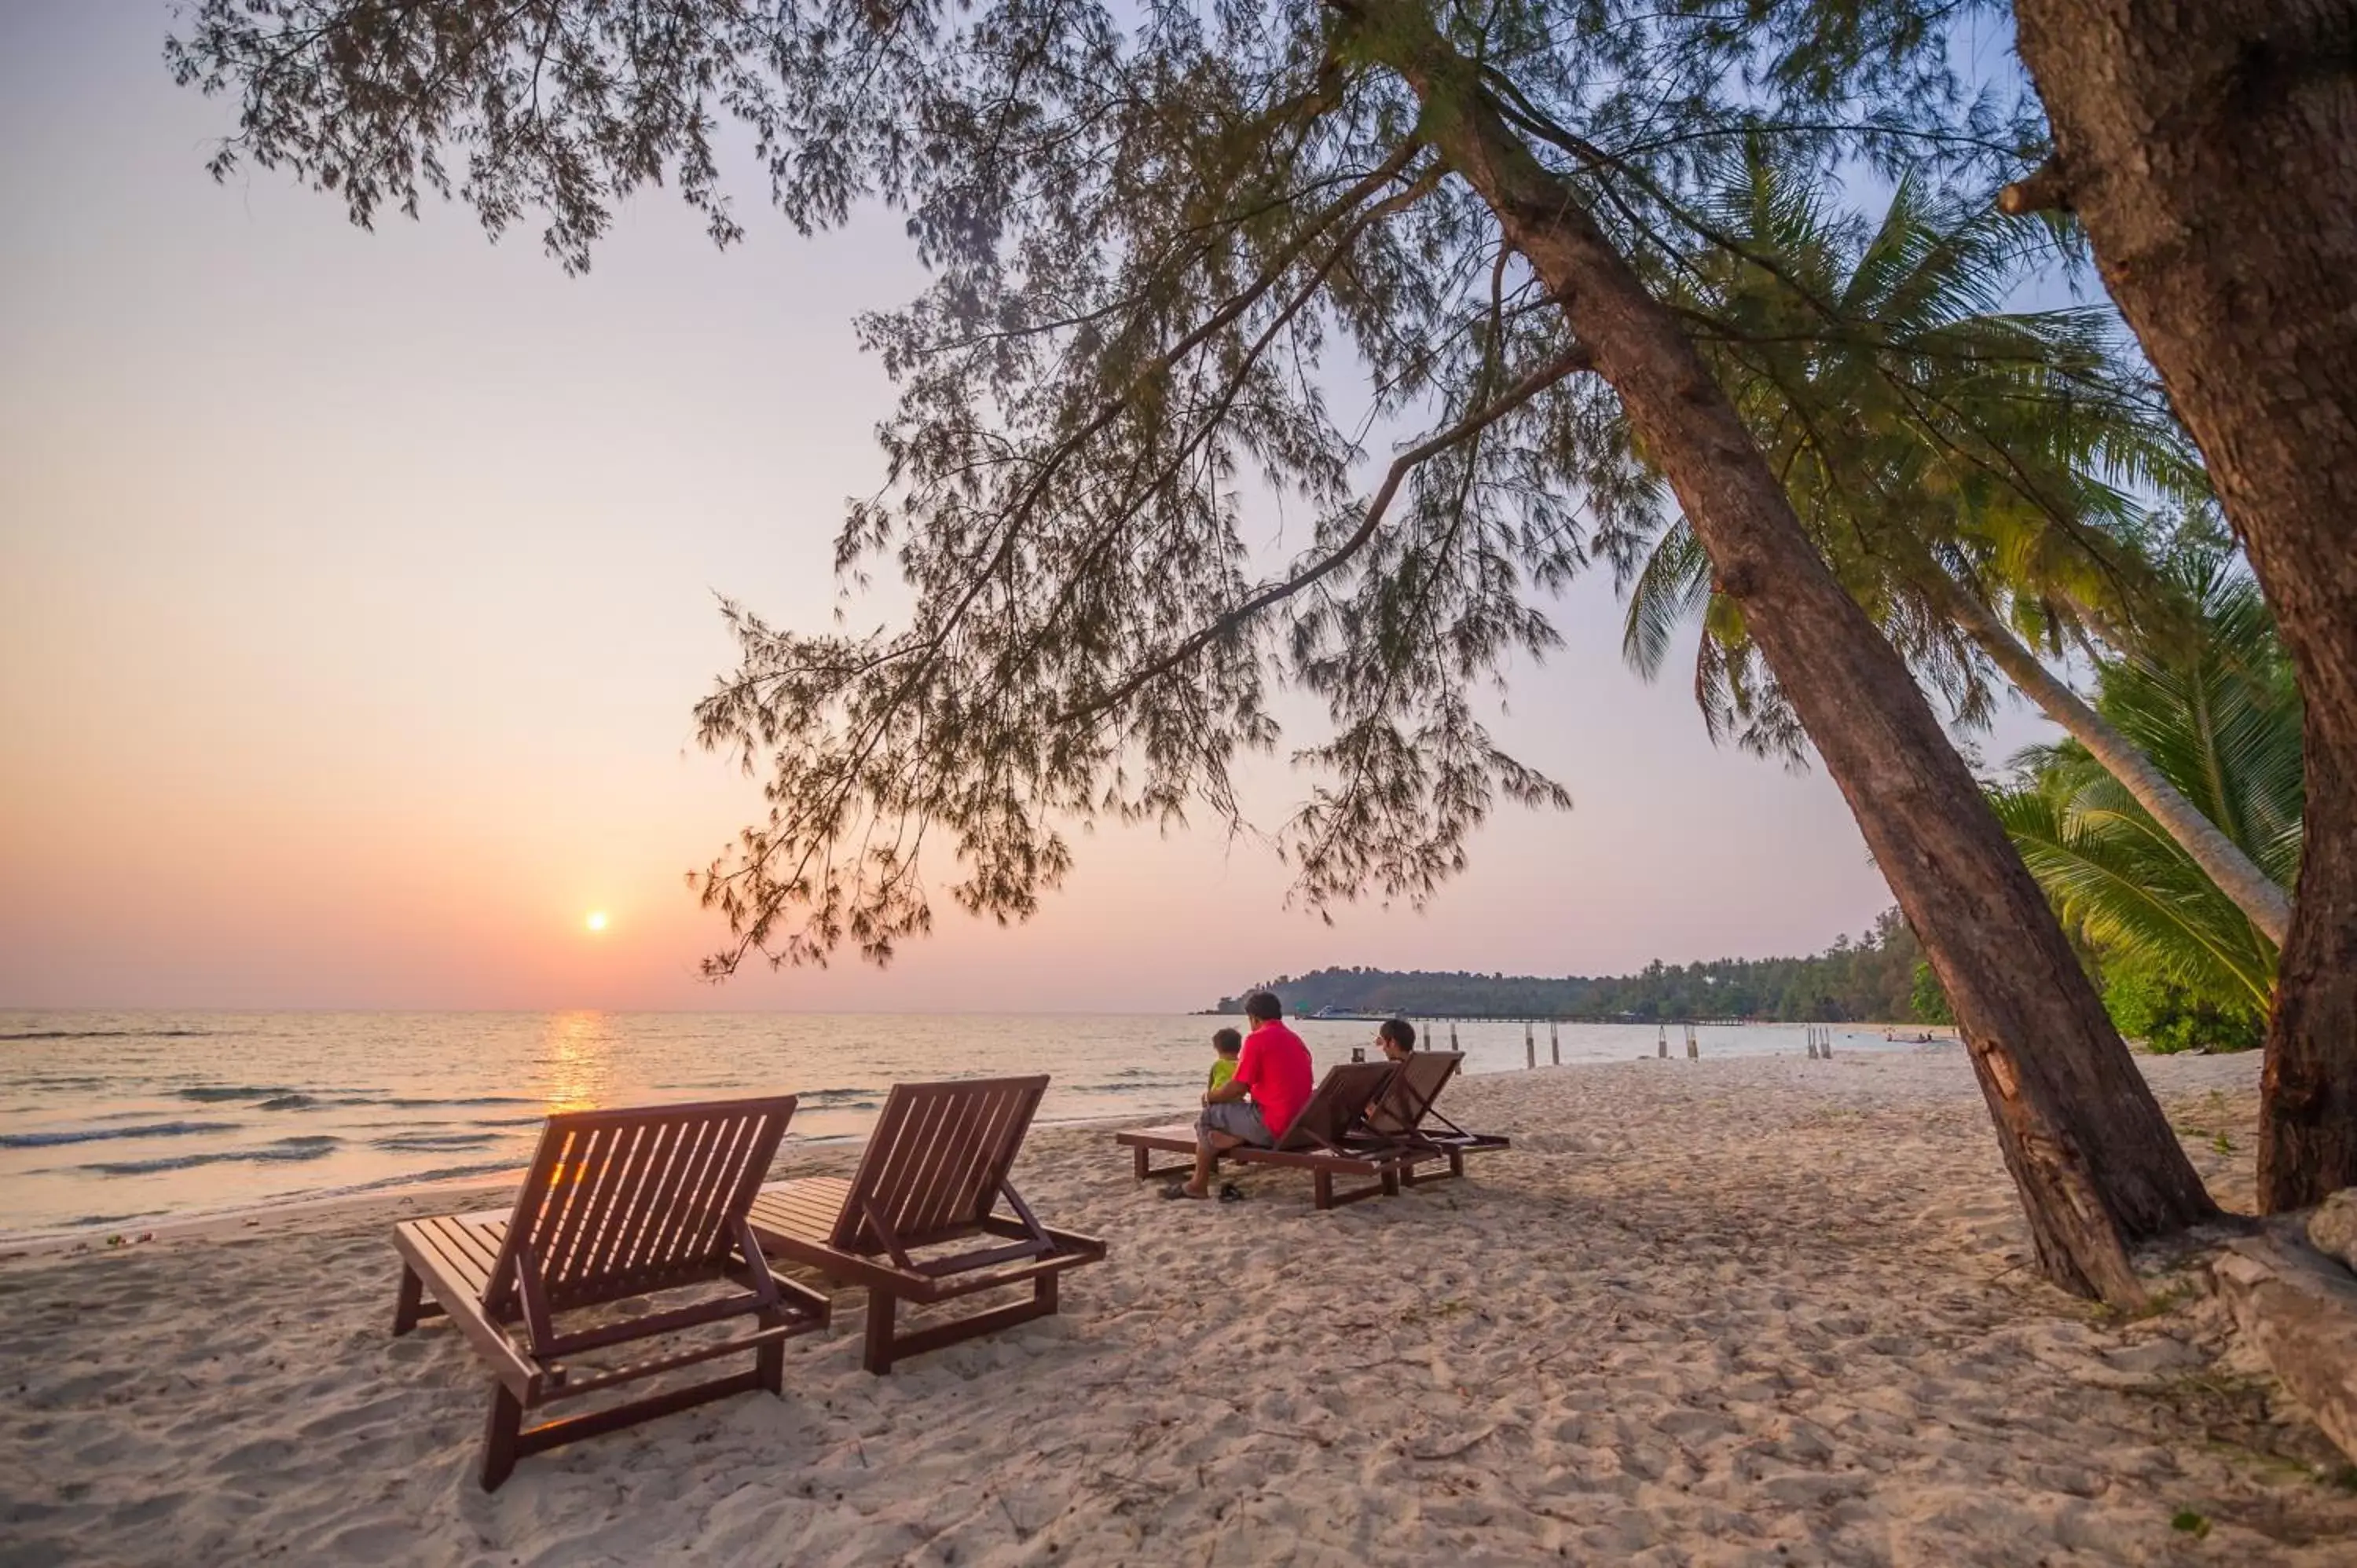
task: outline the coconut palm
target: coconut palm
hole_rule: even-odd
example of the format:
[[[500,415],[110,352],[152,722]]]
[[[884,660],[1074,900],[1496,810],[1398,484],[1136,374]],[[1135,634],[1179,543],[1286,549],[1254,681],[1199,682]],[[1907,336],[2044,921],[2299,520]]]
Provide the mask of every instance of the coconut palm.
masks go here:
[[[2264,1016],[2274,987],[2276,948],[2126,789],[2074,742],[2027,749],[2015,758],[2016,781],[1992,793],[1992,802],[2031,871],[2063,914],[2105,957],[2250,1015]],[[2270,618],[2255,586],[2222,547],[2180,552],[2181,580],[2203,608],[2201,635],[2171,658],[2123,656],[2100,664],[2098,708],[2282,887],[2292,886],[2302,843],[2303,780],[2299,704]]]
[[[2190,623],[2143,548],[2151,527],[2138,494],[2206,505],[2205,479],[2164,403],[2129,362],[2106,309],[2004,310],[2005,300],[2040,256],[2045,231],[1976,205],[1944,202],[1903,179],[1876,224],[1835,209],[1822,182],[1749,150],[1727,163],[1707,222],[1727,242],[1682,274],[1680,302],[1835,572],[1962,723],[1985,722],[2001,673],[2099,761],[2271,940],[2280,940],[2290,915],[2286,893],[2132,741],[2050,671],[2043,658],[2111,647],[2168,647]],[[1649,678],[1659,673],[1685,628],[1699,621],[1694,687],[1712,733],[1763,753],[1798,755],[1803,739],[1730,598],[1714,593],[1707,560],[1681,520],[1625,557],[1625,656]]]

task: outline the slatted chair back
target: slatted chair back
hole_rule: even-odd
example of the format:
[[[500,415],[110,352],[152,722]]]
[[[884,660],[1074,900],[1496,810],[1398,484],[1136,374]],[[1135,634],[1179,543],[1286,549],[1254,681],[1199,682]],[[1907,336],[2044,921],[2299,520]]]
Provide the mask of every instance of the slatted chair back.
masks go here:
[[[932,1243],[973,1235],[985,1227],[1028,1133],[1049,1078],[1041,1076],[895,1084],[855,1176],[830,1241],[839,1251],[861,1256],[890,1251],[898,1256]]]
[[[1439,1095],[1462,1065],[1463,1052],[1412,1051],[1383,1094],[1370,1108],[1365,1121],[1369,1130],[1378,1134],[1398,1136],[1413,1133],[1430,1113]]]
[[[1386,1091],[1394,1073],[1394,1065],[1387,1061],[1340,1064],[1330,1069],[1288,1127],[1276,1147],[1285,1151],[1339,1148],[1371,1105]]]
[[[729,1264],[748,1208],[773,1161],[797,1101],[790,1095],[678,1105],[552,1114],[518,1198],[485,1295],[485,1307],[496,1319],[565,1310],[712,1277]]]

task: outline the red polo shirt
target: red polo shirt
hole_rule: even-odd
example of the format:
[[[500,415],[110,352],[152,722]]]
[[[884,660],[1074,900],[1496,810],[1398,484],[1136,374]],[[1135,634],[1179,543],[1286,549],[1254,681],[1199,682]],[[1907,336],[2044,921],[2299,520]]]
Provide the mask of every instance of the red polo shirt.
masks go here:
[[[1309,1055],[1302,1040],[1281,1021],[1269,1021],[1256,1026],[1243,1042],[1233,1080],[1247,1087],[1273,1139],[1281,1142],[1293,1121],[1313,1092],[1313,1070]]]

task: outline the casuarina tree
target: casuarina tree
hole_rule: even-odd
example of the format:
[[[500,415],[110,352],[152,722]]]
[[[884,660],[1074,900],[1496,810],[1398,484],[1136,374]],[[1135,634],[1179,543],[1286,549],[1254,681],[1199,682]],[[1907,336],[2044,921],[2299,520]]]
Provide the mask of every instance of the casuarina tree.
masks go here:
[[[1642,534],[1661,488],[1674,497],[1855,816],[1956,1009],[2046,1271],[2068,1287],[2135,1301],[2134,1242],[2209,1216],[2212,1205],[2029,877],[1902,661],[1824,564],[1727,394],[1652,279],[1717,241],[1690,199],[1696,159],[1727,136],[1771,135],[1826,166],[1915,164],[1991,188],[2036,141],[2036,127],[1955,81],[1935,33],[1899,0],[1719,6],[1541,0],[1459,8],[1401,0],[1107,8],[1084,1],[447,0],[206,0],[169,47],[182,78],[241,100],[220,169],[251,158],[336,193],[360,222],[440,190],[469,201],[494,232],[533,217],[560,261],[581,268],[625,194],[668,178],[727,241],[722,127],[740,127],[788,218],[826,227],[868,201],[897,207],[934,283],[911,306],[861,325],[902,395],[883,432],[888,483],[848,512],[837,550],[846,575],[886,561],[910,591],[907,619],[869,631],[791,632],[736,611],[741,665],[700,707],[703,737],[764,775],[770,811],[702,880],[734,935],[714,964],[817,958],[848,942],[875,958],[930,924],[929,847],[955,855],[957,902],[1002,918],[1025,916],[1066,872],[1076,820],[1238,812],[1232,773],[1244,753],[1275,747],[1271,682],[1294,681],[1324,700],[1331,729],[1294,755],[1311,780],[1281,836],[1305,898],[1422,897],[1464,861],[1469,834],[1499,799],[1562,803],[1562,789],[1506,752],[1480,721],[1471,692],[1512,659],[1549,651],[1548,596],[1591,557]],[[1264,497],[1312,517],[1308,548],[1271,573],[1247,549],[1244,513]]]

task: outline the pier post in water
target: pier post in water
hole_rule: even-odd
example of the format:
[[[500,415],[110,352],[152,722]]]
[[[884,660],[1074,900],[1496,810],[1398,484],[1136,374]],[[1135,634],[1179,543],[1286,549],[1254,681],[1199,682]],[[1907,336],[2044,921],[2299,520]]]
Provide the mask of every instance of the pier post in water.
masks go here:
[[[1559,1021],[1550,1020],[1550,1036],[1552,1065],[1561,1066],[1559,1034]]]
[[[1819,1053],[1822,1059],[1831,1060],[1833,1057],[1831,1036],[1832,1032],[1830,1026],[1821,1027],[1820,1034]]]
[[[1684,1026],[1686,1052],[1688,1059],[1699,1059],[1698,1043],[1695,1025],[1689,1024]]]
[[[1534,1029],[1530,1021],[1525,1020],[1526,1069],[1535,1069],[1535,1051]]]
[[[1453,1051],[1459,1051],[1457,1030],[1455,1022],[1451,1020],[1449,1034],[1449,1048]]]
[[[1661,1059],[1667,1059],[1668,1054],[1666,1036],[1666,1025],[1657,1026],[1657,1057]]]

